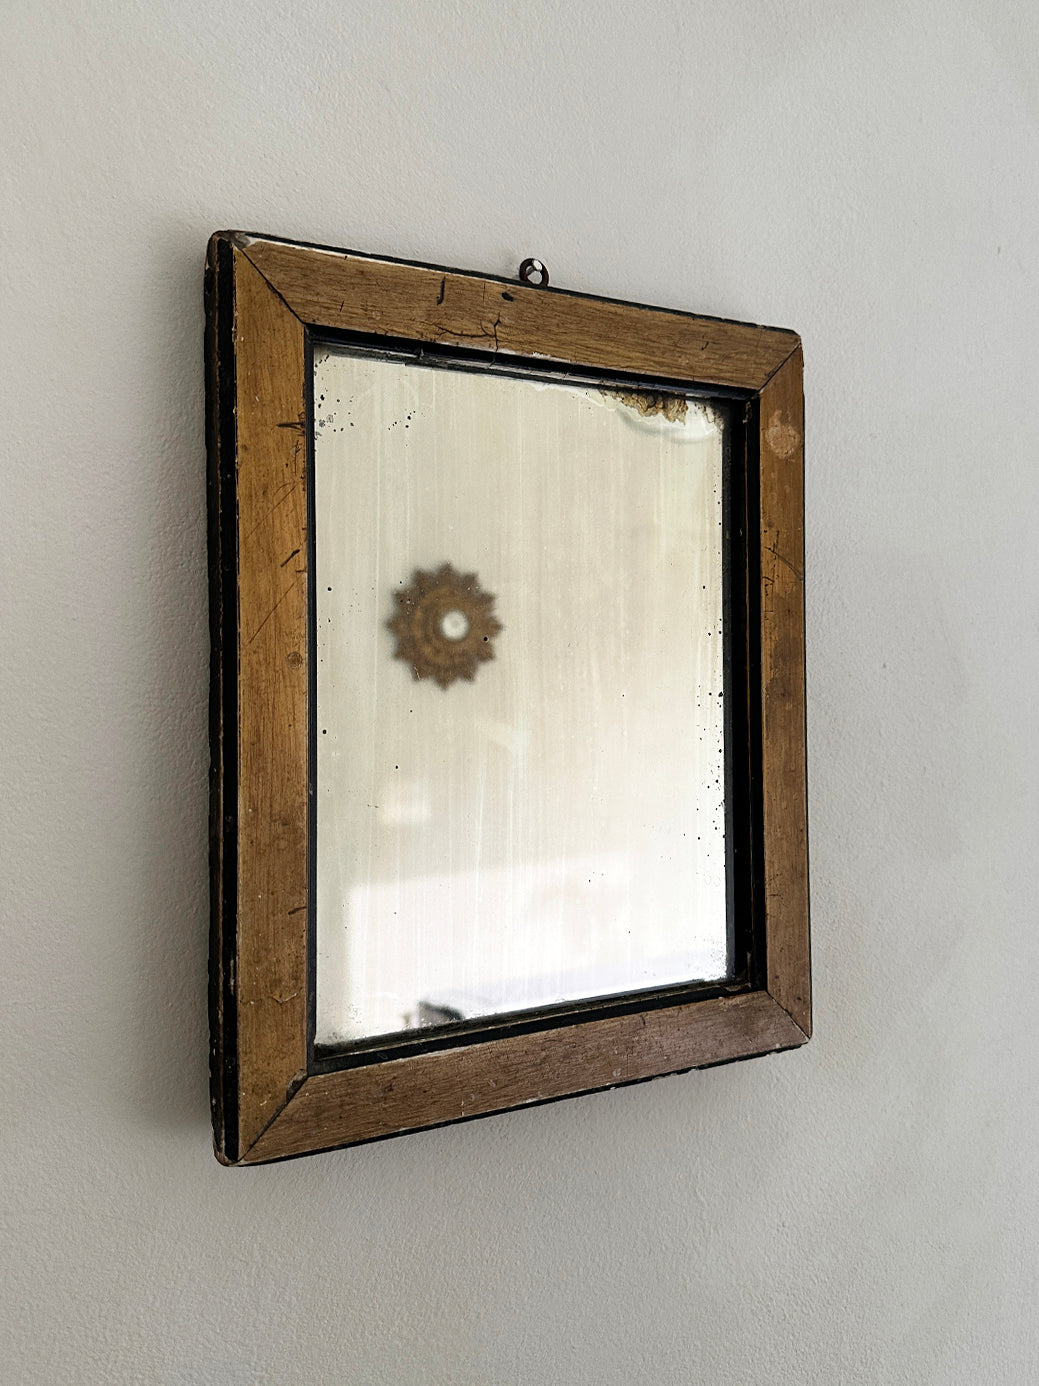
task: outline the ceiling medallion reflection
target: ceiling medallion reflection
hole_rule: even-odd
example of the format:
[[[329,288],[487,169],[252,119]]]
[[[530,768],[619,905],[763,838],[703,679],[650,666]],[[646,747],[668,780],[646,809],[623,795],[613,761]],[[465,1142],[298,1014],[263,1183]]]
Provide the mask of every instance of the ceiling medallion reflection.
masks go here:
[[[503,628],[491,612],[495,598],[480,587],[475,573],[459,574],[448,562],[433,571],[415,570],[409,586],[395,592],[397,612],[387,624],[397,637],[396,657],[409,665],[414,679],[433,678],[444,690],[456,679],[472,681],[480,664],[494,658],[493,639]]]

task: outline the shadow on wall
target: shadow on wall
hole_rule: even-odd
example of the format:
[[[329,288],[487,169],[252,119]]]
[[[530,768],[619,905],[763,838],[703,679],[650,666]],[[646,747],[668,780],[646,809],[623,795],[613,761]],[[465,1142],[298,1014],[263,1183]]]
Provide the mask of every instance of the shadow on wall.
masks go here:
[[[143,753],[137,769],[148,814],[138,826],[139,911],[128,932],[133,1007],[126,1090],[138,1119],[166,1128],[209,1127],[207,975],[209,916],[208,823],[208,619],[203,346],[203,266],[207,232],[189,224],[172,233],[167,225],[139,241],[147,258],[139,264],[142,335],[151,323],[163,323],[162,333],[139,343],[140,434],[136,446],[147,503],[138,509],[147,533],[133,538],[136,550],[149,555],[142,597],[134,614],[145,629],[138,646],[146,659],[139,672]]]

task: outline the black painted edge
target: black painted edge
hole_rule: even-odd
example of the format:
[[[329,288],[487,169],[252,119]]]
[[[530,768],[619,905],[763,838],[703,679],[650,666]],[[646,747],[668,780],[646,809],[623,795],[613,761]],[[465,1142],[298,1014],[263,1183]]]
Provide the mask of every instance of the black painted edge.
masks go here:
[[[210,750],[210,960],[209,965],[210,1093],[215,1153],[222,1163],[235,1163],[239,1159],[237,1017],[235,978],[237,929],[237,666],[238,588],[234,323],[235,311],[233,247],[225,237],[213,236],[208,247],[205,278],[205,343],[209,609],[211,648],[209,706]]]

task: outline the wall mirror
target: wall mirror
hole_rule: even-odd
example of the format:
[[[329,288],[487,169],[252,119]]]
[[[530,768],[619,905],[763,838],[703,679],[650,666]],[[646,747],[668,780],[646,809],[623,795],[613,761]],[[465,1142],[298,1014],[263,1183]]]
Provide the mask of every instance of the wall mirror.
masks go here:
[[[564,293],[556,289],[229,232],[212,237],[207,264],[213,775],[212,1095],[217,1156],[227,1163],[264,1162],[797,1045],[810,1034],[804,738],[803,553],[803,419],[800,343],[794,333]]]

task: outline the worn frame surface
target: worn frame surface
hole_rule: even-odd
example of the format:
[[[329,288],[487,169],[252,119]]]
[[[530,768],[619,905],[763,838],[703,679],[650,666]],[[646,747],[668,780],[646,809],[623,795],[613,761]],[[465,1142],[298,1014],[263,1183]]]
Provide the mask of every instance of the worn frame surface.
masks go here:
[[[226,1164],[265,1162],[801,1045],[811,1029],[805,748],[803,553],[803,409],[801,345],[793,332],[604,300],[489,277],[222,231],[210,239],[206,276],[212,671],[211,687],[212,805],[211,1074],[216,1154]],[[342,1058],[314,1053],[309,919],[311,642],[309,629],[308,504],[312,338],[423,343],[481,361],[514,361],[721,394],[743,401],[741,468],[747,493],[728,539],[742,557],[733,581],[743,584],[747,677],[742,722],[748,733],[746,783],[733,787],[746,804],[752,832],[736,868],[746,876],[748,952],[732,983],[670,995],[587,1003],[556,1014],[458,1029],[427,1044],[392,1046]]]

